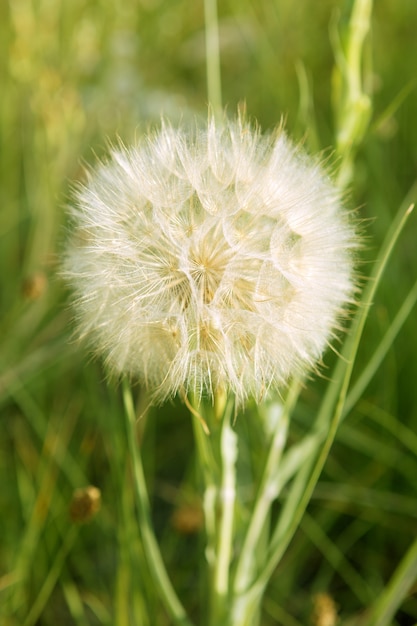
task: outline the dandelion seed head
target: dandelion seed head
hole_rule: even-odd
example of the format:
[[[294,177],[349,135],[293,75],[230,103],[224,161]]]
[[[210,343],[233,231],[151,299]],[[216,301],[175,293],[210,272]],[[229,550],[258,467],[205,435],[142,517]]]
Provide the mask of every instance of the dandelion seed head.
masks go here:
[[[107,162],[100,163],[77,192],[72,210],[72,234],[65,253],[63,273],[75,292],[75,308],[80,336],[88,338],[92,349],[103,356],[111,372],[137,377],[152,393],[157,402],[182,392],[213,397],[219,389],[233,393],[240,406],[250,397],[261,398],[269,388],[284,386],[290,377],[314,368],[337,328],[354,291],[352,258],[357,238],[340,200],[339,193],[319,163],[307,157],[289,141],[282,129],[267,137],[242,120],[216,122],[211,118],[206,128],[172,128],[166,123],[130,148],[115,148]]]

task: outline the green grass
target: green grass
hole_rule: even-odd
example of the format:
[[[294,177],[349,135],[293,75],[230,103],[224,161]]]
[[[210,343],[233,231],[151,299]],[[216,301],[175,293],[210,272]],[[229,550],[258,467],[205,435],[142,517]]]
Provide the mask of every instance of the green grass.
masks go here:
[[[81,161],[93,162],[118,135],[127,143],[163,113],[174,120],[207,113],[203,3],[184,0],[109,1],[103,0],[12,0],[0,4],[0,266],[0,411],[0,624],[7,626],[54,625],[164,626],[170,624],[148,574],[138,534],[133,482],[129,470],[121,391],[107,382],[102,367],[70,341],[71,323],[66,292],[58,276],[58,259],[65,233],[65,209],[70,184],[83,177]],[[341,425],[306,514],[268,587],[261,626],[308,624],[314,593],[325,592],[335,599],[344,626],[359,624],[410,626],[417,623],[415,532],[417,521],[417,345],[415,287],[417,265],[416,216],[412,215],[401,235],[374,299],[351,380],[358,390]],[[229,0],[219,3],[223,103],[231,113],[245,101],[248,114],[269,130],[285,116],[289,133],[314,151],[335,148],[335,118],[332,107],[335,32],[344,40],[352,1]],[[354,170],[347,201],[366,220],[367,241],[362,272],[369,275],[385,236],[402,204],[405,208],[416,199],[417,143],[416,39],[417,7],[415,0],[377,0],[365,55],[365,85],[373,104],[372,119],[354,158]],[[203,530],[184,536],[172,522],[173,511],[186,505],[198,510],[200,499],[194,465],[192,423],[180,402],[154,411],[143,423],[143,456],[156,531],[174,586],[197,625],[205,596],[202,572]],[[102,509],[88,524],[75,525],[67,514],[74,489],[94,483],[102,492]],[[302,440],[327,383],[320,378],[307,385],[289,429],[291,442]],[[329,374],[335,356],[326,354]],[[245,430],[244,417],[236,428]]]

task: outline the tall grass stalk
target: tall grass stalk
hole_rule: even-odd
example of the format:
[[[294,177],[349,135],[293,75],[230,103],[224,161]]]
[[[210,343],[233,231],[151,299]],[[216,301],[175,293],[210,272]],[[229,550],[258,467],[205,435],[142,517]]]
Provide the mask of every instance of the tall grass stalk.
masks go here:
[[[341,625],[382,626],[416,622],[417,604],[412,592],[417,578],[417,543],[414,539],[416,454],[415,335],[401,336],[415,310],[417,295],[413,230],[406,228],[416,196],[415,184],[392,222],[391,214],[415,175],[416,127],[410,103],[415,103],[415,80],[405,75],[414,71],[415,42],[408,32],[417,15],[413,4],[364,0],[336,3],[340,11],[351,11],[346,20],[337,13],[329,28],[335,61],[330,92],[335,129],[329,129],[327,74],[330,61],[321,41],[329,3],[317,4],[312,15],[307,1],[294,10],[290,2],[218,3],[214,0],[171,3],[36,2],[0,2],[0,73],[3,85],[0,106],[0,261],[3,267],[0,300],[1,511],[0,584],[0,623],[9,626],[91,626],[99,623],[105,626],[193,626],[300,626],[320,618],[310,615],[311,595],[318,591],[334,594]],[[162,409],[147,428],[144,448],[138,440],[138,413],[128,381],[123,382],[122,395],[104,390],[102,370],[84,361],[67,338],[68,318],[55,266],[68,180],[83,179],[78,163],[81,154],[90,160],[90,143],[100,152],[103,136],[131,135],[139,119],[159,117],[161,108],[184,118],[184,103],[205,111],[207,100],[216,121],[223,118],[223,101],[231,112],[242,99],[264,129],[274,125],[283,111],[291,128],[297,106],[311,146],[335,145],[337,185],[375,218],[370,226],[377,234],[389,230],[366,284],[341,351],[327,384],[295,379],[282,396],[238,414],[234,398],[218,394],[213,405],[190,394],[185,399],[192,419],[173,429],[181,408]],[[103,510],[92,526],[78,527],[68,517],[70,492],[93,481],[103,492]],[[191,531],[174,528],[170,513],[187,493],[204,509]],[[45,279],[35,299],[28,298],[27,279],[37,275]],[[382,337],[370,346],[380,332],[374,309],[384,317]],[[324,387],[317,411],[307,404]],[[300,92],[298,101],[291,94],[296,74]],[[366,360],[358,350],[362,336],[365,344]],[[384,280],[395,289],[383,294]],[[194,454],[184,454],[193,439]],[[372,57],[374,42],[381,57]],[[337,453],[329,453],[336,438]]]
[[[217,117],[222,114],[222,98],[221,75],[220,52],[219,28],[217,0],[204,0],[205,26],[206,48],[206,66],[207,88],[208,101]]]
[[[123,396],[125,412],[127,419],[127,441],[132,463],[138,510],[138,519],[143,548],[146,555],[147,563],[151,577],[168,613],[175,624],[179,626],[192,626],[188,618],[186,612],[177,595],[168,576],[153,529],[150,512],[150,508],[144,472],[136,434],[136,415],[130,385],[125,378],[123,384]]]

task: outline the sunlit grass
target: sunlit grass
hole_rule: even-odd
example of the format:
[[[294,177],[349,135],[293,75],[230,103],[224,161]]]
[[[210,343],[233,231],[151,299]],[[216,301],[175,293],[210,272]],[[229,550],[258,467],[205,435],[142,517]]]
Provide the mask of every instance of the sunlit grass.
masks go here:
[[[136,2],[11,0],[0,5],[0,200],[1,321],[0,374],[1,439],[0,444],[0,622],[8,626],[91,625],[148,626],[170,624],[148,575],[139,539],[120,390],[107,386],[102,369],[70,341],[70,320],[56,261],[64,234],[64,208],[71,182],[83,177],[81,162],[105,151],[107,138],[130,140],[163,113],[174,120],[207,113],[203,3],[165,0]],[[417,600],[411,586],[396,617],[388,612],[415,573],[417,433],[417,337],[415,321],[416,217],[412,216],[399,240],[373,302],[347,398],[348,410],[300,527],[269,585],[262,624],[290,626],[309,623],[314,594],[324,591],[334,598],[345,626],[356,624],[362,612],[369,610],[369,625],[417,623]],[[331,96],[334,85],[334,33],[344,36],[352,2],[233,1],[219,4],[223,104],[232,112],[244,102],[250,117],[256,117],[263,128],[272,128],[284,115],[290,132],[312,149],[328,152],[336,146]],[[375,2],[365,75],[374,111],[354,159],[347,203],[368,221],[363,273],[367,276],[399,207],[415,201],[417,127],[415,77],[417,7],[414,0]],[[183,509],[186,521],[201,505],[194,467],[191,421],[179,403],[155,410],[143,424],[143,456],[157,535],[174,585],[197,624],[205,587],[200,575],[203,538],[197,513],[189,535],[172,513]],[[74,489],[94,483],[102,491],[102,506],[95,518],[83,525],[74,525],[68,513]],[[327,381],[317,379],[307,387],[296,410],[290,432],[291,441],[298,442],[310,425],[312,407],[317,407]],[[264,450],[247,450],[259,462]],[[334,357],[326,355],[327,375]],[[247,415],[235,427],[242,433]],[[403,567],[392,577],[402,558]]]

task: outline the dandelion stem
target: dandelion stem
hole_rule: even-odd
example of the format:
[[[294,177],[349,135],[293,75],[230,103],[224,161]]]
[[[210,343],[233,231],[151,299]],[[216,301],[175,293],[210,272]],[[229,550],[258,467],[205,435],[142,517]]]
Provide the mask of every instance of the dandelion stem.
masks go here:
[[[220,116],[222,109],[221,80],[220,57],[217,0],[204,0],[205,20],[206,46],[206,62],[207,84],[207,90],[208,100],[212,107],[215,116]]]
[[[231,610],[232,624],[244,626],[255,624],[259,618],[259,610],[262,594],[264,589],[262,585],[251,585],[263,566],[263,562],[260,562],[260,556],[267,554],[261,543],[266,525],[270,512],[272,503],[278,495],[283,483],[281,479],[279,470],[282,453],[286,440],[289,417],[297,400],[301,387],[300,380],[294,380],[291,386],[284,406],[277,407],[276,402],[268,407],[268,424],[272,434],[268,452],[255,500],[252,514],[236,569],[233,586],[233,604]],[[277,416],[276,412],[277,408],[281,409]]]
[[[205,526],[207,540],[206,551],[206,557],[209,567],[211,579],[213,576],[213,571],[215,566],[216,554],[216,533],[217,529],[216,508],[217,490],[216,486],[217,482],[217,465],[211,445],[211,434],[208,435],[203,425],[204,421],[197,410],[191,411],[195,441],[196,445],[198,462],[202,473],[204,484],[204,495],[203,502]]]
[[[136,439],[136,418],[131,390],[128,380],[123,379],[123,398],[127,423],[129,452],[132,460],[137,501],[139,522],[142,539],[143,547],[150,573],[154,580],[166,609],[174,622],[178,626],[192,626],[168,576],[151,523],[150,507],[146,484],[141,457]]]
[[[291,387],[285,404],[279,417],[273,433],[258,490],[250,523],[245,538],[236,570],[234,582],[234,593],[241,594],[248,587],[253,576],[254,558],[257,554],[257,547],[273,501],[277,497],[279,488],[278,473],[281,456],[286,440],[289,417],[296,401],[301,387],[299,381],[295,380]],[[273,405],[270,408],[271,412],[277,405]]]
[[[230,578],[230,566],[233,549],[233,537],[236,494],[236,462],[238,453],[237,442],[237,436],[231,425],[231,417],[234,405],[234,397],[229,397],[224,406],[224,410],[221,415],[215,416],[215,410],[206,409],[210,432],[209,436],[203,430],[201,420],[197,411],[192,411],[195,438],[199,462],[202,472],[205,485],[204,500],[204,508],[207,539],[206,556],[209,567],[209,574],[211,582],[211,596],[210,601],[211,609],[209,623],[213,626],[224,624],[229,611]]]
[[[221,467],[222,476],[219,494],[220,504],[220,521],[218,529],[217,548],[214,576],[214,587],[217,603],[220,609],[220,617],[226,613],[225,608],[229,592],[229,573],[232,550],[234,514],[236,495],[236,463],[238,450],[237,443],[237,436],[230,424],[233,402],[229,400],[226,410],[223,416],[220,439]],[[218,623],[214,620],[213,624]]]

